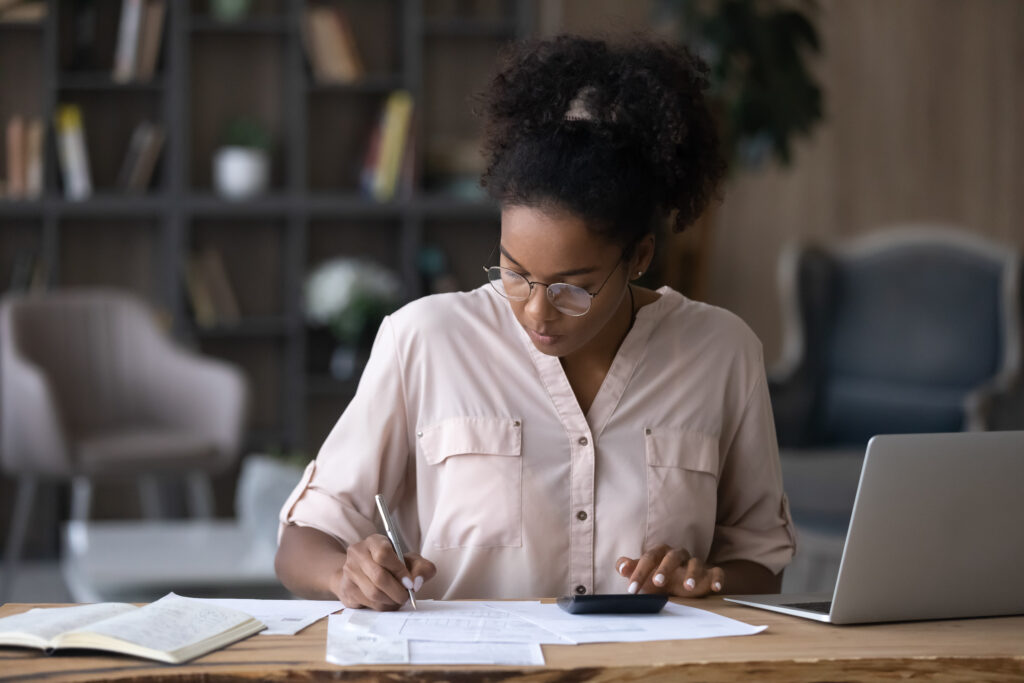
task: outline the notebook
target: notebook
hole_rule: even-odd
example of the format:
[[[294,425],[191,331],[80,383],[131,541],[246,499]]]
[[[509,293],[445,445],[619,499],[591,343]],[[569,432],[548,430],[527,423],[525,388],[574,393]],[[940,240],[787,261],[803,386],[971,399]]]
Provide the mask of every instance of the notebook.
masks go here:
[[[816,594],[735,595],[724,599],[732,602],[835,624],[920,620],[1024,614],[1024,431],[1009,431],[875,436],[868,444],[835,587],[832,593]]]

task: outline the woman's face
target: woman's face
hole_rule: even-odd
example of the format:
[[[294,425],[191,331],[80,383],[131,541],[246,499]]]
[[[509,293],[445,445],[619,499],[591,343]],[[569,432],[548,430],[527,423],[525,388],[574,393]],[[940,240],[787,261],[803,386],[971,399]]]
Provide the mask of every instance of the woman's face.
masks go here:
[[[595,340],[601,341],[601,336],[620,307],[629,305],[626,287],[628,276],[620,247],[588,230],[581,219],[567,212],[549,211],[531,207],[511,206],[502,210],[500,257],[499,265],[514,271],[533,281],[551,284],[563,282],[581,287],[591,293],[601,290],[592,300],[590,310],[583,316],[575,317],[561,313],[550,304],[543,286],[535,285],[528,300],[522,301],[509,301],[513,313],[539,351],[549,355],[561,357],[569,355]]]

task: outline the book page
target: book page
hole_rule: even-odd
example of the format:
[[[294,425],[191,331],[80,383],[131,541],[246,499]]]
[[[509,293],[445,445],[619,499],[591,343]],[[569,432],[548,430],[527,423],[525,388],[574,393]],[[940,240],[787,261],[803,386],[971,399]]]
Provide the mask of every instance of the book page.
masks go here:
[[[25,612],[0,619],[0,634],[12,634],[19,633],[32,635],[48,642],[63,632],[80,629],[93,623],[125,613],[137,610],[135,606],[124,603],[99,603],[66,607],[44,608],[35,608]]]
[[[154,603],[76,631],[75,635],[100,634],[157,651],[171,653],[214,637],[253,618],[237,610],[201,602],[170,593]]]

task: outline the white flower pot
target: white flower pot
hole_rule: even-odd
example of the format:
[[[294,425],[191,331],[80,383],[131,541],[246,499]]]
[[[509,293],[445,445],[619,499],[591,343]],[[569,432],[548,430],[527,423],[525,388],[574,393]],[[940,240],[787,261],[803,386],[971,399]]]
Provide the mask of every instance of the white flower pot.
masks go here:
[[[234,200],[245,199],[266,192],[269,180],[269,158],[265,151],[252,148],[230,146],[217,149],[213,159],[213,175],[215,190],[223,197]]]
[[[265,549],[276,549],[279,512],[285,501],[302,477],[303,469],[267,455],[253,454],[245,457],[242,462],[236,490],[235,505],[236,516],[242,529],[246,531],[255,545]]]

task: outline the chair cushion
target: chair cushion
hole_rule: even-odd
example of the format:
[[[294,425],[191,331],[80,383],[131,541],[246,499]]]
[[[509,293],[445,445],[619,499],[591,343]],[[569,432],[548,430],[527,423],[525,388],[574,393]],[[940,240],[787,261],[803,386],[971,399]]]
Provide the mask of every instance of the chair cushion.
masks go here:
[[[122,476],[128,477],[165,471],[179,473],[185,469],[210,470],[218,468],[215,443],[191,433],[157,427],[144,428],[126,428],[115,431],[92,434],[78,440],[75,446],[76,466],[82,474],[101,477]]]
[[[822,434],[826,443],[842,445],[864,445],[873,436],[880,434],[960,431],[964,428],[963,389],[924,384],[912,384],[889,381],[836,377],[825,386],[820,406]]]

